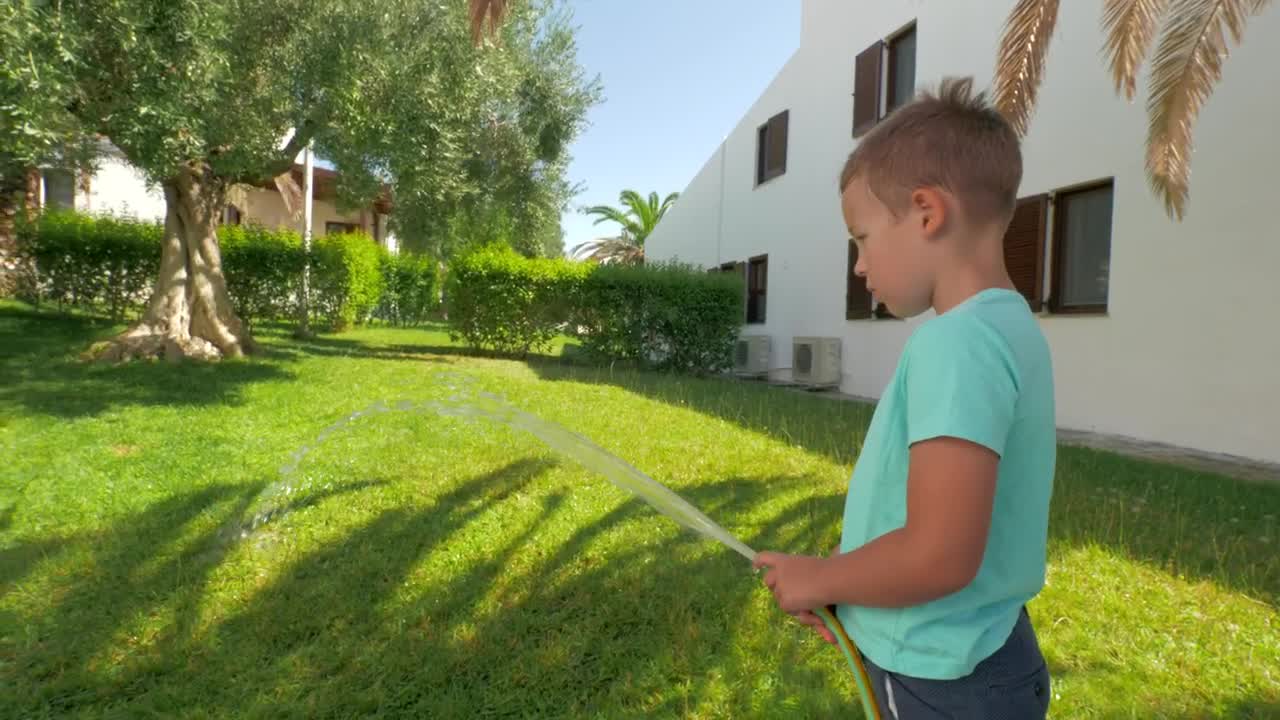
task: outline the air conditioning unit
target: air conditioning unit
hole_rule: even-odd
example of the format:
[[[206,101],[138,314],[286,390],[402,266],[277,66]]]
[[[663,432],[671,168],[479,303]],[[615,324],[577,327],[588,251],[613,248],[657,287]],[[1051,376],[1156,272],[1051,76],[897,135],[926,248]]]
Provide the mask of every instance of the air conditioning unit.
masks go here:
[[[771,343],[769,336],[743,336],[738,339],[735,347],[734,372],[741,375],[764,375],[768,373],[770,363]]]
[[[812,387],[831,387],[840,385],[841,369],[841,346],[839,338],[821,337],[798,337],[793,340],[792,376],[795,383]]]

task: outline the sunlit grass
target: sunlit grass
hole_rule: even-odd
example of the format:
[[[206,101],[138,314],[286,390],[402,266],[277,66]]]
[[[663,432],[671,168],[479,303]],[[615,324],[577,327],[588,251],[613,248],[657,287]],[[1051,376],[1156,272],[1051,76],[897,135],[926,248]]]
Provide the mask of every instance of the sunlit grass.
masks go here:
[[[238,543],[223,538],[296,451],[338,420],[375,402],[428,399],[442,392],[441,373],[463,374],[514,404],[583,434],[675,489],[753,547],[824,553],[836,544],[845,484],[871,412],[866,406],[753,385],[589,368],[544,358],[526,362],[462,356],[441,330],[371,329],[300,344],[268,331],[262,358],[213,366],[81,366],[73,354],[110,328],[81,319],[57,319],[10,304],[0,308],[0,617],[0,717],[780,717],[858,717],[840,655],[783,618],[740,556],[689,534],[605,482],[506,428],[402,412],[359,419],[315,448],[295,471],[306,487],[289,512]],[[1280,714],[1279,489],[1083,449],[1063,448],[1054,500],[1049,585],[1030,608],[1054,674],[1053,717],[1271,717]]]

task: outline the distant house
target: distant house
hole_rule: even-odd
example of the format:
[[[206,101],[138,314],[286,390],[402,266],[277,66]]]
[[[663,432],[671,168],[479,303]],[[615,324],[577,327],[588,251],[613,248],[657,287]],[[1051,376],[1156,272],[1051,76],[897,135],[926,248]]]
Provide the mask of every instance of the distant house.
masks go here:
[[[1015,283],[1038,315],[1054,354],[1060,426],[1280,462],[1280,282],[1280,241],[1268,210],[1275,202],[1275,168],[1280,165],[1280,94],[1270,90],[1280,57],[1280,11],[1251,16],[1248,33],[1226,62],[1223,76],[1195,126],[1194,176],[1188,213],[1182,222],[1171,221],[1147,185],[1144,169],[1147,119],[1143,97],[1133,103],[1117,96],[1099,49],[1101,1],[1062,3],[1035,114],[1023,148],[1025,166],[1017,214],[1006,240],[1006,257]],[[744,274],[749,289],[738,362],[785,380],[802,371],[849,394],[877,398],[890,378],[904,343],[920,321],[890,318],[853,271],[857,256],[838,208],[837,178],[845,158],[863,134],[924,86],[934,86],[944,76],[971,75],[982,88],[990,84],[1001,30],[1015,0],[980,3],[931,0],[857,3],[801,0],[801,37],[793,55],[720,146],[707,148],[708,159],[645,244],[649,260],[673,259]]]
[[[43,207],[64,208],[93,213],[108,213],[148,220],[164,220],[165,201],[162,190],[148,184],[144,175],[130,164],[119,151],[108,145],[103,145],[104,155],[95,174],[80,174],[56,168],[41,168],[39,175],[38,203]],[[381,198],[364,208],[349,212],[339,211],[336,200],[338,172],[318,166],[313,168],[313,237],[355,231],[365,232],[376,242],[392,251],[397,249],[396,237],[388,229],[388,218],[391,208],[389,199]],[[285,228],[302,231],[303,211],[300,201],[291,209],[273,181],[258,186],[236,185],[228,193],[228,203],[223,219],[224,224],[257,224],[274,229]],[[299,188],[303,187],[304,166],[299,163],[290,171]]]

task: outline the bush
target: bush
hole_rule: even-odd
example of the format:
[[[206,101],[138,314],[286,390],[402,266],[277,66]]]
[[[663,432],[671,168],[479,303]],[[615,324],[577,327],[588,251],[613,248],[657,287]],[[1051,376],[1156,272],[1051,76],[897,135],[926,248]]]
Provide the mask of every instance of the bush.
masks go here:
[[[118,322],[128,313],[143,310],[158,273],[162,232],[161,225],[106,216],[95,217],[67,211],[47,211],[30,224],[22,223],[18,229],[20,246],[25,254],[35,261],[36,273],[21,293],[34,303],[55,302],[61,308],[69,305],[104,312]]]
[[[452,337],[476,348],[523,355],[534,349],[547,349],[554,337],[562,331],[570,316],[578,286],[586,274],[584,266],[561,259],[532,259],[521,256],[505,246],[478,249],[455,259],[449,269],[446,291]]]
[[[567,329],[582,338],[585,354],[599,362],[623,361],[651,367],[697,373],[722,371],[732,366],[734,345],[743,319],[743,279],[737,275],[708,273],[694,267],[675,263],[641,266],[600,266],[557,260],[526,259],[508,250],[483,249],[454,261],[446,286],[452,335],[473,347],[517,354],[548,347],[556,334]]]
[[[343,330],[368,321],[381,299],[385,283],[381,273],[384,250],[372,241],[369,236],[357,232],[319,237],[313,244],[310,308],[312,315],[321,319],[333,330]]]
[[[268,230],[258,226],[222,226],[217,230],[224,272],[236,312],[244,320],[250,323],[287,318],[296,320],[298,313],[297,305],[305,259],[300,236],[291,231]]]
[[[393,255],[388,253],[382,256],[381,270],[385,283],[382,299],[374,313],[375,317],[386,322],[398,325],[416,325],[425,322],[437,305],[438,275],[436,261],[430,257],[408,254]]]
[[[691,266],[669,263],[638,266],[608,265],[596,267],[582,282],[576,305],[575,321],[586,352],[597,359],[611,362],[621,360],[652,367],[695,373],[720,371],[732,367],[734,346],[743,320],[743,281],[738,275],[706,272]]]

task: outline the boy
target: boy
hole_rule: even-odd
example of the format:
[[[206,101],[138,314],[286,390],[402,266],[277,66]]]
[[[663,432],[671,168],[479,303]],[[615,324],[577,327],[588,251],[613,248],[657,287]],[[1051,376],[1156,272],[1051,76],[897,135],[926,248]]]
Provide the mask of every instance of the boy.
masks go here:
[[[1035,316],[1011,281],[1004,264],[1003,237],[1012,215],[1023,170],[1018,140],[1008,123],[971,90],[971,79],[951,80],[893,113],[862,140],[847,161],[840,179],[843,215],[859,252],[855,270],[897,317],[911,317],[932,309],[937,314],[917,326],[877,407],[848,488],[840,552],[828,558],[759,553],[755,566],[769,568],[764,580],[782,609],[834,640],[811,609],[831,605],[862,652],[883,717],[907,720],[942,718],[1044,718],[1049,700],[1051,679],[1024,606],[1044,585],[1048,514],[1056,454],[1054,398],[1050,353]]]

